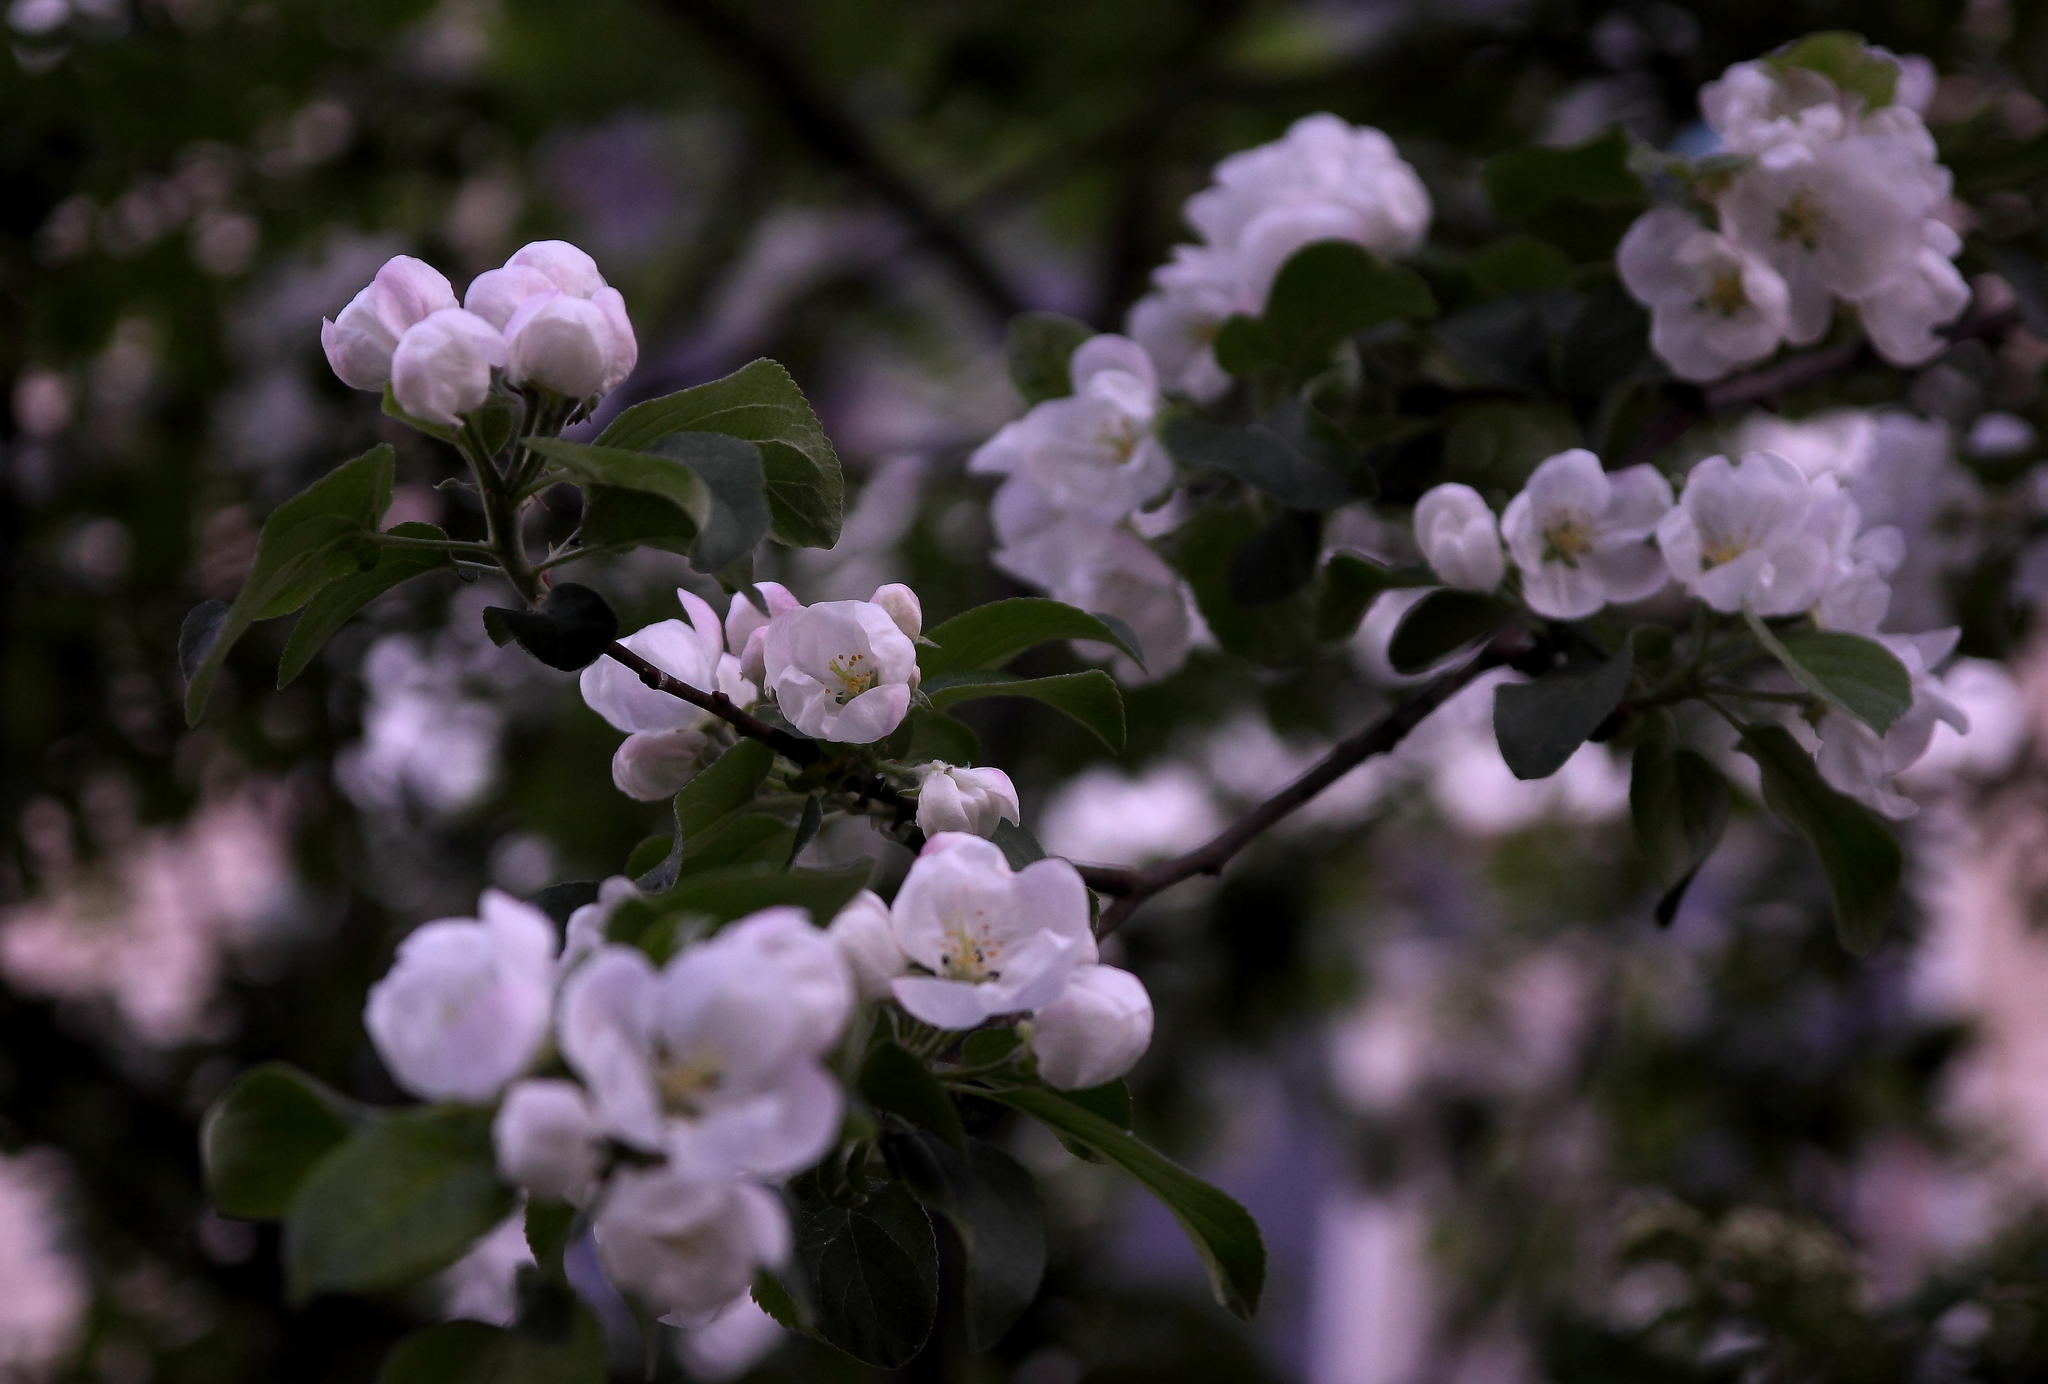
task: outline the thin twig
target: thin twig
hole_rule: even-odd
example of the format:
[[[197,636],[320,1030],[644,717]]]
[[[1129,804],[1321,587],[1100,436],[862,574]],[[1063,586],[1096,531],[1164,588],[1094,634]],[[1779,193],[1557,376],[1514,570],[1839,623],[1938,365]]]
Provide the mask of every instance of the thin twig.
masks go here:
[[[1437,678],[1375,722],[1338,742],[1318,763],[1208,841],[1177,856],[1140,867],[1081,866],[1083,877],[1090,887],[1115,899],[1099,920],[1098,935],[1109,936],[1153,895],[1199,874],[1215,875],[1251,842],[1367,760],[1392,750],[1430,713],[1485,672],[1508,661],[1515,650],[1495,644],[1466,664]]]
[[[613,642],[606,650],[606,655],[634,671],[648,688],[676,697],[700,708],[724,721],[745,736],[762,742],[801,767],[818,762],[824,756],[818,742],[771,725],[741,708],[723,693],[702,690],[669,674],[619,642]]]

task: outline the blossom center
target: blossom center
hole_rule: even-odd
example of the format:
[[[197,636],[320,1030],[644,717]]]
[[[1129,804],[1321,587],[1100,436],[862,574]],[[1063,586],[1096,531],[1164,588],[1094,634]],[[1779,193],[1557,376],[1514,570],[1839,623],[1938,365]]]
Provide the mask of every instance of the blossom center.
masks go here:
[[[1808,251],[1817,249],[1825,222],[1821,206],[1806,191],[1799,191],[1778,210],[1775,233],[1778,240],[1795,242]]]
[[[1737,537],[1725,536],[1702,544],[1701,556],[1703,568],[1711,570],[1734,560],[1748,551],[1748,545]]]
[[[715,1055],[699,1053],[693,1056],[672,1055],[657,1063],[654,1069],[655,1082],[664,1110],[675,1115],[694,1116],[700,1113],[705,1098],[715,1093],[723,1085],[724,1065]]]
[[[1544,546],[1543,559],[1547,562],[1560,562],[1569,567],[1576,567],[1578,559],[1590,552],[1594,545],[1592,525],[1583,515],[1567,515],[1555,521],[1543,529]]]
[[[1001,972],[997,965],[1004,949],[1004,943],[994,935],[978,909],[971,921],[955,915],[948,917],[943,928],[944,944],[939,956],[939,972],[944,978],[978,983],[1000,979]]]
[[[1731,318],[1750,306],[1741,271],[1735,267],[1716,272],[1707,291],[1699,301],[1701,306],[1723,318]]]
[[[871,667],[866,666],[868,657],[865,653],[850,653],[833,658],[828,662],[827,671],[838,686],[835,696],[836,702],[842,706],[854,698],[871,689],[877,681],[877,672]]]
[[[1129,461],[1139,441],[1139,430],[1132,419],[1120,418],[1103,429],[1098,438],[1100,445],[1109,453],[1113,464],[1119,465]]]

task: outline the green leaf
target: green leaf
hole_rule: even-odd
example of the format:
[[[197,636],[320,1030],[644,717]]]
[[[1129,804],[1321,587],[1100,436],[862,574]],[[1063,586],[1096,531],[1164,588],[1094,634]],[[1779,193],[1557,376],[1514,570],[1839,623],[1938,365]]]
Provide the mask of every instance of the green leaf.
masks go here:
[[[1506,151],[1488,160],[1481,168],[1481,180],[1496,212],[1507,221],[1522,222],[1561,203],[1588,203],[1599,206],[1632,206],[1643,200],[1642,182],[1629,166],[1629,144],[1625,133],[1618,127],[1579,145],[1566,148],[1525,147]]]
[[[820,926],[835,916],[868,884],[873,869],[870,861],[829,869],[784,869],[779,862],[755,862],[716,867],[683,877],[674,887],[651,901],[667,919],[696,916],[723,923],[769,907],[785,905],[805,908]],[[672,948],[673,930],[665,925],[666,933],[654,939],[662,944],[648,949],[665,957]]]
[[[1111,644],[1142,665],[1142,652],[1128,637],[1128,631],[1118,629],[1096,616],[1055,600],[1036,597],[1020,597],[995,601],[966,611],[925,632],[918,654],[921,673],[925,678],[1002,667],[1027,649],[1062,640],[1082,640]]]
[[[1236,478],[1291,507],[1306,510],[1328,510],[1340,506],[1350,498],[1343,479],[1322,448],[1300,446],[1268,422],[1243,425],[1213,423],[1186,413],[1169,419],[1160,433],[1164,444],[1181,468],[1196,472],[1214,471]]]
[[[1283,509],[1236,550],[1226,570],[1226,587],[1232,598],[1246,605],[1263,605],[1282,600],[1306,588],[1315,579],[1322,546],[1322,515],[1309,511]]]
[[[873,1047],[863,1061],[856,1082],[857,1091],[870,1106],[906,1121],[912,1127],[930,1132],[957,1152],[966,1150],[966,1133],[952,1100],[926,1065],[898,1043],[884,1040]]]
[[[334,581],[320,591],[293,626],[280,662],[277,686],[281,688],[295,680],[325,644],[361,609],[378,596],[413,577],[454,568],[448,554],[427,549],[389,546],[380,548],[375,566]],[[446,539],[446,533],[435,525],[407,521],[387,531],[394,535],[424,539]]]
[[[944,710],[968,701],[997,697],[1014,697],[1040,701],[1085,726],[1112,751],[1121,753],[1126,738],[1122,697],[1115,681],[1099,668],[1081,672],[1026,679],[995,671],[964,672],[926,681],[921,685],[935,710]]]
[[[569,1203],[535,1196],[528,1200],[523,1223],[524,1235],[529,1249],[542,1272],[558,1280],[564,1277],[563,1256],[576,1223],[577,1209]]]
[[[292,1197],[284,1220],[284,1261],[290,1297],[299,1304],[323,1292],[371,1293],[404,1286],[448,1266],[510,1213],[514,1196],[499,1183],[494,1172],[490,1110],[459,1106],[432,1106],[398,1111],[356,1130],[347,1141],[318,1163]]]
[[[588,1308],[578,1304],[567,1307],[561,1322],[548,1322],[545,1332],[527,1322],[512,1330],[474,1321],[451,1321],[407,1335],[387,1357],[377,1384],[604,1384],[608,1374],[603,1328]]]
[[[1738,748],[1760,765],[1764,801],[1774,814],[1804,837],[1817,853],[1831,890],[1838,937],[1845,948],[1855,955],[1867,954],[1880,941],[1893,909],[1902,872],[1902,852],[1886,823],[1867,807],[1833,789],[1819,775],[1813,761],[1784,728],[1773,725],[1750,725],[1744,729]]]
[[[502,647],[501,633],[509,635],[519,646],[543,664],[563,671],[576,671],[601,658],[620,632],[617,618],[601,595],[591,588],[569,581],[554,585],[537,611],[493,606],[485,611],[486,629]]]
[[[679,874],[683,879],[709,869],[738,864],[770,862],[787,866],[795,830],[788,821],[771,813],[751,811],[728,816],[687,841]]]
[[[1046,1256],[1044,1214],[1034,1179],[1022,1166],[987,1142],[976,1140],[958,1148],[921,1133],[892,1138],[889,1145],[912,1193],[931,1210],[947,1218],[965,1251],[964,1296],[970,1348],[984,1352],[992,1349],[1036,1298],[1042,1279]]]
[[[1394,632],[1388,651],[1390,665],[1401,674],[1415,674],[1427,670],[1447,658],[1498,633],[1516,617],[1513,608],[1495,598],[1460,590],[1444,589],[1431,592],[1408,611]]]
[[[1239,314],[1227,317],[1218,329],[1212,346],[1219,367],[1234,378],[1246,379],[1285,367],[1282,349],[1271,330],[1261,318]]]
[[[815,839],[822,827],[824,819],[824,810],[821,795],[814,793],[805,799],[785,863],[786,867],[793,867],[805,848]]]
[[[1061,1135],[1087,1145],[1148,1188],[1165,1205],[1186,1232],[1207,1269],[1214,1294],[1221,1305],[1238,1317],[1249,1320],[1257,1308],[1265,1274],[1265,1252],[1257,1224],[1236,1201],[1183,1169],[1099,1115],[1047,1090],[1026,1088],[992,1093],[990,1098],[1017,1108]]]
[[[697,774],[676,796],[672,807],[676,825],[667,853],[651,865],[644,862],[637,848],[629,865],[643,865],[644,869],[627,871],[642,891],[656,894],[673,886],[680,874],[688,846],[723,818],[751,803],[774,764],[776,754],[760,741],[742,740]]]
[[[775,1273],[764,1269],[758,1271],[750,1290],[750,1297],[769,1317],[786,1330],[818,1340],[816,1328],[809,1321],[810,1313],[798,1304],[787,1283]]]
[[[1781,70],[1801,68],[1822,74],[1846,92],[1862,96],[1868,110],[1880,109],[1894,102],[1900,70],[1896,62],[1871,50],[1863,36],[1852,32],[1832,31],[1810,34],[1764,59],[1768,64]]]
[[[616,501],[609,512],[600,512],[601,535],[617,541],[620,533],[631,531],[633,522],[658,529],[688,524],[688,533],[701,536],[710,521],[714,503],[708,483],[682,458],[608,444],[586,444],[558,438],[531,437],[524,444],[582,484],[628,490],[665,502],[676,514],[666,526],[656,522],[643,504],[621,517]],[[727,440],[705,444],[707,453],[736,455],[745,444]]]
[[[1808,691],[1860,720],[1882,736],[1912,705],[1913,693],[1910,675],[1897,657],[1874,640],[1843,632],[1807,629],[1775,631],[1746,607],[1744,614],[1752,633],[1769,653]]]
[[[584,512],[577,536],[581,549],[623,552],[636,548],[651,548],[689,557],[699,538],[698,522],[659,495],[614,486],[584,483]]]
[[[197,725],[214,679],[228,652],[256,619],[274,618],[298,609],[329,583],[361,570],[346,548],[374,528],[389,502],[394,463],[392,447],[382,444],[337,468],[277,508],[263,526],[251,572],[208,640],[202,637],[211,615],[195,629],[190,618],[181,634],[181,661],[189,670],[185,706],[188,725]]]
[[[1667,737],[1646,741],[1635,750],[1630,785],[1630,809],[1638,845],[1661,892],[1653,913],[1660,926],[1669,926],[1694,876],[1721,841],[1729,817],[1730,793],[1725,777],[1703,756],[1690,749],[1676,747]]]
[[[1432,584],[1436,578],[1422,569],[1397,570],[1355,553],[1337,552],[1325,562],[1317,592],[1316,631],[1319,638],[1326,641],[1350,638],[1374,600],[1386,590]]]
[[[1262,320],[1282,360],[1298,368],[1312,368],[1326,361],[1337,342],[1386,321],[1425,319],[1436,315],[1438,305],[1426,284],[1412,269],[1390,263],[1351,241],[1333,240],[1312,243],[1294,252],[1282,266],[1269,293]]]
[[[724,378],[633,406],[614,419],[597,439],[598,445],[638,450],[679,432],[717,433],[759,445],[771,518],[770,537],[786,545],[829,548],[837,541],[843,515],[843,483],[838,459],[802,392],[781,365],[762,358]]]
[[[1121,1130],[1131,1131],[1134,1121],[1134,1104],[1125,1082],[1120,1079],[1101,1086],[1075,1091],[1060,1092],[1064,1099],[1107,1120]],[[1106,1159],[1086,1144],[1061,1134],[1060,1141],[1071,1154],[1090,1162],[1103,1163]]]
[[[711,496],[710,512],[690,553],[693,564],[707,573],[716,573],[749,556],[769,530],[771,515],[766,494],[762,450],[756,446],[712,433],[677,433],[652,444],[650,452],[684,462],[697,474]]]
[[[422,434],[452,446],[457,445],[459,430],[450,426],[434,423],[408,414],[398,404],[393,386],[387,382],[382,395],[382,412],[387,416]]]
[[[264,1063],[243,1073],[210,1107],[201,1126],[200,1140],[208,1197],[220,1215],[244,1220],[274,1220],[283,1216],[294,1192],[321,1160],[343,1143],[367,1112],[299,1070],[284,1063]]]
[[[869,1365],[890,1370],[906,1364],[922,1350],[935,1322],[938,1294],[938,1258],[932,1228],[924,1210],[899,1186],[887,1183],[853,1205],[837,1204],[826,1197],[815,1172],[790,1184],[795,1205],[795,1249],[815,1310],[815,1328],[824,1340]]]
[[[899,758],[914,764],[937,760],[956,765],[972,765],[979,761],[981,740],[974,730],[958,719],[927,707],[912,708],[904,724],[908,732]]]
[[[1224,650],[1265,666],[1292,666],[1314,655],[1317,647],[1317,602],[1310,592],[1252,608],[1231,597],[1229,571],[1236,554],[1260,530],[1260,519],[1249,508],[1241,507],[1203,507],[1170,536],[1165,545],[1174,567],[1187,579],[1203,619]]]
[[[1019,824],[1004,819],[998,822],[990,838],[1003,852],[1007,862],[1013,870],[1019,870],[1046,857],[1046,852],[1033,833]]]
[[[1028,406],[1072,393],[1069,362],[1074,350],[1097,333],[1087,323],[1053,312],[1029,312],[1013,318],[1009,324],[1006,352],[1009,375]]]
[[[1544,779],[1557,772],[1618,707],[1628,687],[1632,671],[1631,645],[1624,642],[1619,652],[1607,658],[1579,657],[1525,684],[1503,684],[1496,689],[1493,707],[1493,726],[1502,756],[1516,779]]]

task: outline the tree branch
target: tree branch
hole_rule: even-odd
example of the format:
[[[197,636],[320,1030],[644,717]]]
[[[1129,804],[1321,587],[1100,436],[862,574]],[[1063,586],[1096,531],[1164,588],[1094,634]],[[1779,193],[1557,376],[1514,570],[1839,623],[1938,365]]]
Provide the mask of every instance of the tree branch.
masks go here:
[[[1514,651],[1496,643],[1466,664],[1437,678],[1376,721],[1340,741],[1318,763],[1211,839],[1179,855],[1141,867],[1080,866],[1083,878],[1090,887],[1115,899],[1099,920],[1098,935],[1109,936],[1152,896],[1196,875],[1216,875],[1251,842],[1367,760],[1393,750],[1430,713],[1485,672],[1507,662]]]
[[[616,640],[606,650],[606,655],[634,671],[649,688],[683,700],[719,718],[747,737],[761,741],[799,766],[807,766],[821,760],[822,752],[817,742],[769,724],[741,708],[722,692],[707,692],[672,676]]]

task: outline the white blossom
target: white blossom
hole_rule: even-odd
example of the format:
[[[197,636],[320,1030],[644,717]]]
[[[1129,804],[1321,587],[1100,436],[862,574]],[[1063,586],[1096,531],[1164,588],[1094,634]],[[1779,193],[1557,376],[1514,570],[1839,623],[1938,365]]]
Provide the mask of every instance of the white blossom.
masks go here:
[[[791,1233],[787,1211],[775,1193],[754,1185],[692,1176],[688,1170],[671,1167],[619,1171],[610,1181],[592,1224],[602,1266],[614,1283],[664,1313],[663,1320],[688,1326],[711,1320],[747,1291],[759,1269],[779,1267],[790,1255]]]
[[[513,254],[507,261],[507,268],[527,268],[539,272],[559,291],[579,298],[591,298],[607,285],[594,260],[588,253],[566,241],[548,240],[528,243]]]
[[[323,319],[321,333],[322,347],[335,374],[350,388],[378,391],[391,381],[393,356],[400,338],[409,328],[437,311],[458,306],[447,277],[415,257],[397,256],[383,264],[374,279],[333,320]]]
[[[638,358],[637,342],[618,290],[607,285],[590,255],[564,241],[541,241],[525,245],[500,268],[477,276],[465,294],[465,306],[504,332],[511,344],[511,376],[515,384],[536,384],[574,399],[611,392],[630,372]]]
[[[818,1059],[837,1039],[853,1004],[852,985],[836,947],[797,910],[770,908],[680,952],[659,970],[637,949],[606,944],[564,982],[558,1024],[561,1053],[586,1084],[601,1126],[624,1142],[699,1165],[773,1177],[797,1171],[816,1159],[836,1136],[843,1096]]]
[[[1819,722],[1816,761],[1821,776],[1837,790],[1867,803],[1890,818],[1906,818],[1918,811],[1914,803],[1895,789],[1891,781],[1919,761],[1931,746],[1937,724],[1947,724],[1961,734],[1970,730],[1969,717],[1947,694],[1931,670],[1953,650],[1959,631],[1952,628],[1910,636],[1880,636],[1880,641],[1905,664],[1913,685],[1913,703],[1881,736],[1858,718],[1831,707]]]
[[[533,1063],[545,1041],[556,977],[557,938],[553,924],[540,910],[493,889],[482,895],[478,919],[442,919],[422,925],[402,942],[391,970],[370,989],[363,1023],[385,1065],[401,1087],[428,1100],[487,1101]]]
[[[1960,238],[1946,224],[1931,220],[1925,224],[1925,239],[1906,268],[1854,302],[1864,329],[1878,353],[1894,365],[1909,367],[1927,363],[1948,344],[1938,328],[1957,319],[1971,302],[1970,288],[1952,261],[1960,249]]]
[[[1057,997],[1076,967],[1097,960],[1087,890],[1070,862],[1050,857],[1013,872],[1001,850],[988,841],[962,833],[942,833],[930,838],[909,872],[890,910],[897,941],[910,960],[930,974],[907,975],[892,982],[894,996],[911,1015],[942,1028],[966,1029],[994,1016],[1033,1010]]]
[[[1653,468],[1643,464],[1607,474],[1591,451],[1572,449],[1544,460],[1503,512],[1500,529],[1522,578],[1523,599],[1538,613],[1556,619],[1581,619],[1608,603],[1643,599],[1664,585],[1667,576],[1656,549],[1647,541],[1673,503],[1669,483]]]
[[[1677,208],[1656,208],[1640,217],[1623,237],[1617,252],[1617,269],[1629,293],[1650,309],[1652,349],[1681,379],[1710,381],[1773,353],[1790,329],[1790,293],[1784,280],[1764,259],[1727,237],[1704,227]]]
[[[1820,597],[1831,570],[1828,539],[1806,525],[1811,494],[1807,480],[1793,465],[1771,452],[1749,452],[1732,464],[1726,456],[1707,457],[1693,467],[1677,503],[1656,527],[1657,540],[1673,577],[1712,608],[1732,614],[1747,605],[1762,617],[1803,612]]]
[[[1172,463],[1153,431],[1160,400],[1153,364],[1142,347],[1125,336],[1099,335],[1078,346],[1069,361],[1072,394],[1039,402],[1024,417],[1005,426],[969,459],[970,472],[1028,476],[1059,508],[1086,511],[1108,520],[1120,517],[1157,496],[1172,481]]]
[[[990,837],[1001,822],[1021,823],[1021,811],[1014,786],[1008,774],[998,768],[954,766],[936,760],[917,767],[917,825],[928,837],[945,831],[964,832]]]
[[[1088,1089],[1116,1079],[1129,1072],[1150,1044],[1155,1019],[1150,997],[1140,978],[1127,971],[1101,964],[1079,966],[1058,998],[1038,1010],[1031,1020],[1029,1042],[1042,1080],[1056,1089]]]
[[[1130,307],[1126,320],[1126,334],[1146,349],[1164,389],[1204,403],[1214,401],[1229,391],[1231,378],[1216,361],[1213,343],[1223,322],[1240,308],[1240,295],[1231,280],[1229,266],[1218,252],[1203,246],[1176,245],[1168,262],[1153,272],[1151,290]]]
[[[623,903],[643,896],[631,878],[619,875],[609,877],[600,883],[596,900],[578,907],[571,912],[565,925],[561,970],[565,975],[582,960],[597,951],[606,942],[612,917]]]
[[[553,1078],[519,1081],[507,1091],[493,1123],[493,1141],[497,1168],[504,1180],[537,1196],[583,1204],[597,1187],[603,1151],[603,1138],[581,1088],[573,1082]]]
[[[839,952],[853,980],[857,996],[866,1002],[891,998],[893,981],[907,971],[910,962],[895,938],[888,904],[872,891],[863,889],[832,921],[826,932]]]
[[[916,640],[922,632],[922,609],[920,600],[912,589],[902,583],[890,583],[876,589],[870,598],[871,602],[886,611],[901,632],[908,638]]]
[[[0,1156],[0,1377],[25,1383],[71,1376],[63,1367],[84,1337],[94,1297],[93,1284],[76,1252],[76,1242],[64,1212],[65,1168],[55,1149],[32,1148]]]
[[[707,603],[689,591],[677,591],[689,620],[672,619],[651,625],[624,637],[620,642],[664,672],[696,688],[721,690],[720,667],[724,652],[720,622]],[[647,686],[633,670],[610,658],[601,658],[582,669],[578,685],[586,703],[615,728],[628,734],[702,727],[709,715],[688,702]]]
[[[1417,501],[1413,517],[1414,536],[1424,558],[1434,572],[1449,586],[1484,593],[1498,588],[1506,566],[1496,516],[1474,488],[1460,483],[1444,483],[1432,488]]]
[[[711,743],[707,735],[696,727],[682,727],[630,734],[614,754],[611,765],[612,779],[619,791],[639,801],[658,801],[674,796],[695,776]]]
[[[774,698],[783,716],[803,734],[824,740],[855,744],[872,743],[888,735],[906,717],[919,677],[915,645],[885,608],[871,602],[850,600],[819,603],[786,611],[772,618],[762,639],[764,690]]]
[[[493,324],[471,312],[452,307],[437,310],[404,331],[391,359],[391,384],[399,407],[414,417],[446,426],[458,426],[464,417],[481,406],[490,393],[493,370],[506,366],[508,345]]]

